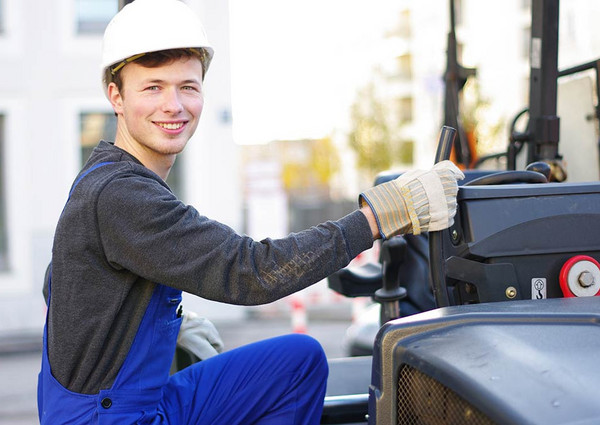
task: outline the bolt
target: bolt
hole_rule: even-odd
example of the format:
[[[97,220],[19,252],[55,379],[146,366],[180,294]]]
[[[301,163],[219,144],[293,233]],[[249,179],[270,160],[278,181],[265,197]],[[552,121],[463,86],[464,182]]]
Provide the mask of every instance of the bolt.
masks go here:
[[[451,233],[451,237],[453,242],[457,242],[459,238],[459,234],[458,234],[457,230],[453,229]]]
[[[516,297],[517,293],[517,289],[511,286],[507,288],[505,292],[506,297],[510,299],[514,299]]]
[[[585,288],[592,286],[595,282],[594,277],[592,273],[588,271],[582,271],[578,277],[578,281],[580,285],[581,286]]]

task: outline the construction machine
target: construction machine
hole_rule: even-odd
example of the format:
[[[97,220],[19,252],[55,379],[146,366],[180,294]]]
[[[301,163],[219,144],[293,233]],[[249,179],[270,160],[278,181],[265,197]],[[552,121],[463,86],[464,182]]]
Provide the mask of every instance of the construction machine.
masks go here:
[[[558,40],[559,0],[532,0],[529,106],[514,119],[506,151],[475,160],[458,121],[458,96],[465,79],[474,72],[457,64],[454,30],[450,30],[446,79],[445,116],[435,160],[452,159],[465,166],[466,177],[458,191],[458,209],[453,226],[446,230],[418,236],[396,236],[381,243],[379,263],[344,269],[329,277],[330,287],[348,297],[370,296],[380,304],[380,328],[373,338],[372,356],[353,357],[331,365],[331,391],[327,394],[322,423],[423,424],[600,424],[600,373],[595,364],[600,358],[600,231],[600,159],[598,143],[598,61],[558,71]],[[505,157],[505,171],[483,171],[476,167],[486,159]],[[342,389],[334,385],[352,369],[357,379]],[[526,130],[516,131],[516,122],[528,116]],[[382,173],[375,184],[397,177],[392,173]],[[576,79],[581,72],[592,73],[595,78]],[[558,106],[557,98],[559,93],[570,105]],[[581,164],[567,170],[566,160],[575,165],[582,156]]]

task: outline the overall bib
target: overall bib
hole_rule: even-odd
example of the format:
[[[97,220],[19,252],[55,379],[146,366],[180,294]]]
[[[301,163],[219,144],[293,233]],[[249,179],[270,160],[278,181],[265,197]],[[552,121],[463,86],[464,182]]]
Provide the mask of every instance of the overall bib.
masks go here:
[[[44,333],[42,364],[38,387],[38,407],[41,424],[86,424],[96,424],[101,425],[161,423],[161,416],[157,411],[159,403],[163,397],[162,390],[169,378],[169,370],[173,359],[177,336],[181,320],[176,311],[181,299],[181,291],[161,285],[157,285],[128,355],[112,387],[94,395],[79,394],[67,390],[53,377],[48,359],[46,327]]]
[[[128,355],[111,388],[94,395],[79,394],[65,389],[52,375],[48,357],[47,336],[47,320],[44,328],[42,366],[38,382],[38,410],[41,425],[50,424],[143,424],[157,417],[157,407],[162,397],[162,389],[169,379],[169,372],[175,349],[177,336],[182,319],[176,312],[181,300],[181,291],[157,284]],[[110,163],[104,162],[95,165],[82,174],[75,182],[69,194],[68,201],[74,189],[85,176],[97,168]],[[50,305],[51,289],[51,271],[49,284],[48,305]]]
[[[232,425],[239,424],[282,425],[319,424],[322,410],[328,372],[326,357],[319,343],[309,336],[296,334],[278,337],[237,348],[192,365],[169,377],[179,329],[182,319],[176,311],[181,301],[181,291],[163,285],[157,284],[128,354],[111,388],[92,395],[75,393],[63,387],[53,376],[48,358],[47,333],[47,320],[44,331],[42,365],[38,383],[38,411],[41,425],[125,425],[129,424],[176,425]],[[88,173],[107,163],[100,163],[81,175],[72,188]],[[48,303],[51,296],[51,273],[50,269]]]

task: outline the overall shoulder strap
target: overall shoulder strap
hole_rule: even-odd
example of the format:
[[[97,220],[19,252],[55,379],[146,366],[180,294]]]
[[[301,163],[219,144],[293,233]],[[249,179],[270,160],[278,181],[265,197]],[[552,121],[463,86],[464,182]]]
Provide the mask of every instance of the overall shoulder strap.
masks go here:
[[[89,174],[89,173],[102,166],[113,163],[112,161],[108,161],[106,162],[102,162],[94,165],[84,172],[77,178],[72,187],[69,193],[68,199],[69,198],[70,198],[72,193],[75,188],[83,178]]]

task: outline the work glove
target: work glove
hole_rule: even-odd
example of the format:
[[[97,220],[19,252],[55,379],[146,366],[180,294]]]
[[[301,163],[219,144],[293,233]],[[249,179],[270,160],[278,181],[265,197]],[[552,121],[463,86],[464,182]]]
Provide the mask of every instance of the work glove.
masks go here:
[[[178,345],[192,353],[201,360],[212,357],[223,351],[224,345],[222,340],[215,326],[208,319],[198,316],[195,312],[185,311],[183,313],[182,322],[177,340]]]
[[[359,200],[361,207],[368,203],[375,216],[380,233],[383,239],[387,239],[395,235],[412,233],[417,235],[423,232],[441,230],[447,228],[453,224],[457,206],[456,197],[458,190],[457,181],[464,179],[464,174],[450,161],[446,160],[438,163],[430,170],[410,170],[394,180],[378,185],[367,190],[360,195]]]

